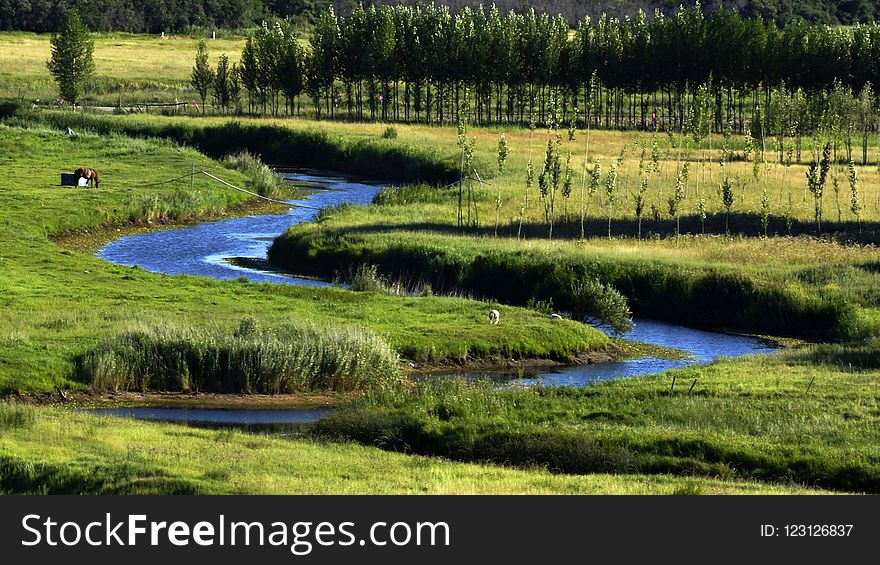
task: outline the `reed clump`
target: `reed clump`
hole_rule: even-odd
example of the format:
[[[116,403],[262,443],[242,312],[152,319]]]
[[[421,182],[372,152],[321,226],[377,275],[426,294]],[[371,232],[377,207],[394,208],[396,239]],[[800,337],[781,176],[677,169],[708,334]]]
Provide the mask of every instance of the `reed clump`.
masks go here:
[[[236,329],[208,329],[167,325],[125,331],[105,341],[75,360],[76,376],[98,390],[150,390],[203,392],[278,394],[305,391],[353,391],[385,387],[403,380],[398,355],[382,339],[366,330],[352,327],[324,328],[302,325],[286,325],[276,329],[263,329],[246,317]]]
[[[259,195],[270,198],[278,198],[281,194],[280,177],[256,155],[246,150],[225,156],[222,163],[228,167],[243,173],[251,179],[251,189]]]
[[[33,407],[13,400],[0,400],[0,431],[9,430],[19,428],[26,428],[32,425],[36,419],[36,414]]]

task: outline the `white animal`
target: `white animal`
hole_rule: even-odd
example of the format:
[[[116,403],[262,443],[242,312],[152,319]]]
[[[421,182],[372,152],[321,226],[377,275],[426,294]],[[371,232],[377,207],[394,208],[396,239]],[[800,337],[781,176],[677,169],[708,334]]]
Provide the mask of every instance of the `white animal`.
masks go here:
[[[500,312],[496,309],[491,309],[489,312],[489,323],[492,325],[498,324],[500,317]]]
[[[561,315],[554,313],[550,315],[550,319],[556,320],[560,320],[564,318]]]

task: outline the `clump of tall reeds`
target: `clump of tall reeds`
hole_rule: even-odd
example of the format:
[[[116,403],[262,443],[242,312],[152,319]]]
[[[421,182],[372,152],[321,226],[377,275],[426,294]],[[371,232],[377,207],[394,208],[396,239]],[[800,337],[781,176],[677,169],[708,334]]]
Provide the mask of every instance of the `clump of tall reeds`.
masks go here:
[[[262,329],[247,317],[235,330],[207,329],[169,325],[126,331],[105,341],[75,360],[76,372],[79,378],[99,390],[164,390],[197,392],[290,393],[300,391],[351,391],[386,386],[402,379],[398,355],[380,338],[364,329],[351,327],[325,328],[302,325],[287,325],[271,330]]]
[[[378,272],[378,265],[360,264],[353,270],[349,276],[351,290],[359,292],[370,292],[389,293],[392,285],[389,279]]]
[[[224,197],[208,192],[192,191],[179,187],[172,192],[134,195],[130,198],[128,215],[127,220],[133,223],[146,221],[152,223],[190,221],[219,215],[227,210],[227,201]]]
[[[357,292],[374,292],[394,296],[433,296],[433,289],[430,283],[422,279],[408,279],[404,277],[393,279],[389,276],[381,273],[379,265],[371,264],[359,264],[342,273],[337,273],[334,279],[335,284],[340,285],[348,284],[350,289]],[[445,296],[456,296],[460,298],[471,298],[455,292],[445,292]]]
[[[274,198],[279,196],[281,192],[281,184],[280,177],[256,155],[255,155],[246,150],[240,152],[228,155],[222,161],[225,166],[240,171],[249,177],[252,184],[250,188],[258,194],[265,197]]]
[[[28,427],[36,421],[36,413],[33,407],[23,403],[10,400],[0,400],[0,431]]]

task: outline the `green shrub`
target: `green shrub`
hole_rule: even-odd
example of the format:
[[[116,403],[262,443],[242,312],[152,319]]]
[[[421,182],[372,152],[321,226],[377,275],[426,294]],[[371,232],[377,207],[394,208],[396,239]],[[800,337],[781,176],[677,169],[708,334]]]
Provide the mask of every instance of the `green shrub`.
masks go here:
[[[354,271],[350,277],[350,286],[351,290],[361,292],[374,292],[387,293],[390,287],[389,281],[378,273],[378,267],[375,265],[360,264]]]
[[[250,178],[252,185],[251,187],[253,191],[262,196],[270,198],[274,198],[279,196],[281,192],[280,181],[278,176],[271,168],[264,164],[258,156],[245,150],[225,157],[222,161],[226,167],[242,172]]]
[[[18,114],[20,109],[20,105],[14,101],[0,101],[0,120],[4,120],[12,117]]]
[[[398,135],[397,129],[393,126],[388,126],[383,132],[381,136],[384,139],[397,139]]]
[[[594,280],[573,281],[570,286],[568,302],[570,306],[573,319],[595,324],[599,322],[606,324],[619,334],[627,333],[632,330],[633,326],[631,313],[626,298],[610,285],[606,285]]]

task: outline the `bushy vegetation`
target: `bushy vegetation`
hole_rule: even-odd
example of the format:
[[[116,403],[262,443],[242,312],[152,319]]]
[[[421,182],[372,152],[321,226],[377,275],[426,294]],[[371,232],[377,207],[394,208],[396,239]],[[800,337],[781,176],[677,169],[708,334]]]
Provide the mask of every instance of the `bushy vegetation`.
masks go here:
[[[380,292],[384,293],[388,292],[391,285],[387,279],[379,274],[377,266],[373,265],[361,264],[354,271],[349,278],[350,289],[357,292]]]
[[[399,383],[402,377],[397,354],[379,338],[363,329],[286,326],[270,331],[259,328],[252,319],[244,319],[234,332],[169,326],[128,331],[103,343],[77,360],[77,377],[98,390],[166,390],[192,392],[236,392],[274,394],[321,390],[344,391],[362,390]]]
[[[617,333],[623,334],[633,329],[633,325],[630,311],[626,297],[610,285],[603,284],[595,280],[588,279],[577,281],[570,281],[570,287],[567,292],[568,298],[566,302],[570,306],[572,318],[578,320],[591,323],[604,323]],[[548,300],[552,302],[552,297]]]
[[[534,388],[500,391],[490,383],[454,381],[428,382],[411,389],[382,392],[318,421],[313,433],[321,437],[352,440],[392,451],[440,455],[454,460],[490,462],[521,467],[541,466],[558,473],[667,473],[814,485],[844,491],[880,492],[880,452],[877,448],[877,374],[836,366],[818,366],[798,352],[790,354],[722,361],[707,367],[693,367],[658,376],[619,380],[584,388]],[[680,386],[669,387],[675,377]]]
[[[0,400],[0,432],[18,428],[28,427],[34,423],[36,419],[36,414],[34,409],[29,405],[6,399]]]
[[[226,156],[222,161],[225,166],[238,170],[248,176],[251,180],[250,188],[258,194],[265,197],[274,198],[280,196],[281,190],[279,176],[258,157],[246,150],[244,151]]]

